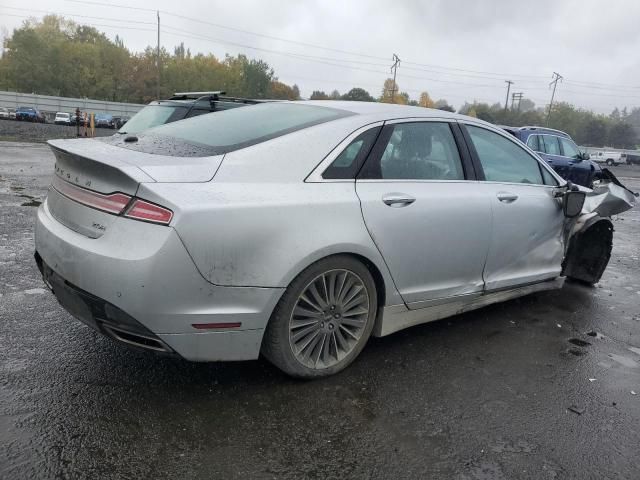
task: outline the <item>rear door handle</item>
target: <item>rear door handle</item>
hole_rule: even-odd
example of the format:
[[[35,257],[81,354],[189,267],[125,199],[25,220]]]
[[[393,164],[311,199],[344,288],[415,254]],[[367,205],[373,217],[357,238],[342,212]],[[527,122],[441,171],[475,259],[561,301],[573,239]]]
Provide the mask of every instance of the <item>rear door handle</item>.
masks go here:
[[[399,193],[391,193],[383,196],[382,200],[386,205],[397,208],[407,206],[415,202],[415,198],[405,194]]]
[[[498,200],[504,203],[511,203],[518,199],[518,195],[512,193],[506,192],[498,192],[497,195]]]

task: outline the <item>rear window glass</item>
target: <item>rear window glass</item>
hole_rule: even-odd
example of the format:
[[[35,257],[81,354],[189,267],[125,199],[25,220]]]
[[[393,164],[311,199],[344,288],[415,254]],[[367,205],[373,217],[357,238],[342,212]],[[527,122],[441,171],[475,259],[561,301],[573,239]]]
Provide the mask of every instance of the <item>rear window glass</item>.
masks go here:
[[[121,133],[127,133],[132,134],[170,122],[183,119],[187,113],[189,107],[170,105],[166,106],[162,105],[150,105],[145,107],[130,119],[119,131]]]
[[[351,115],[351,112],[331,108],[299,104],[274,102],[223,111],[187,119],[182,121],[164,125],[148,130],[145,134],[156,136],[169,137],[207,148],[211,154],[222,154],[252,145],[308,127]]]

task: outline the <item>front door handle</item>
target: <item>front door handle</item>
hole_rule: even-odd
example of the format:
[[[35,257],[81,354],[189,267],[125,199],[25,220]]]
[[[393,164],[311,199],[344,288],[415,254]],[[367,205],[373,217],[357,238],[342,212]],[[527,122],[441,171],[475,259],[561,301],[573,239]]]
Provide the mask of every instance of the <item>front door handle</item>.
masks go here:
[[[512,193],[506,192],[499,192],[497,195],[498,200],[504,203],[511,203],[518,199],[518,195]]]
[[[399,193],[390,193],[382,197],[382,200],[386,205],[397,208],[407,206],[415,202],[415,198],[405,194]]]

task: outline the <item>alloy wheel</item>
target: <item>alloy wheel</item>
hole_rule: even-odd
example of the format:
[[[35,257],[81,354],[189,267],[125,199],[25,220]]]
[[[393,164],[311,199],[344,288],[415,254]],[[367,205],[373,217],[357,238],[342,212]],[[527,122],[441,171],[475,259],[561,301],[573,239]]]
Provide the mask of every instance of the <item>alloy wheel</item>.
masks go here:
[[[299,362],[308,368],[319,369],[330,367],[342,361],[354,350],[364,333],[371,308],[369,294],[362,279],[352,271],[343,269],[326,271],[314,278],[302,291],[295,304],[289,320],[289,340],[292,351]]]

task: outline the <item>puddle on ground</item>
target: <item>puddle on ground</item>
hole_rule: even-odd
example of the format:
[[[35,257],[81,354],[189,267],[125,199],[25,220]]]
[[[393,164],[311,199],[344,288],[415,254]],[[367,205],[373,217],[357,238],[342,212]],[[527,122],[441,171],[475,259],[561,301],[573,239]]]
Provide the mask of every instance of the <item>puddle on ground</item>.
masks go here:
[[[29,201],[22,203],[21,206],[37,207],[41,205],[42,202],[38,200],[33,199]]]
[[[569,353],[575,356],[581,356],[586,355],[587,352],[586,351],[579,348],[571,347],[573,348],[569,348],[568,351]]]
[[[584,347],[589,346],[592,344],[588,342],[577,338],[572,338],[568,340],[568,342],[579,347]]]

